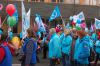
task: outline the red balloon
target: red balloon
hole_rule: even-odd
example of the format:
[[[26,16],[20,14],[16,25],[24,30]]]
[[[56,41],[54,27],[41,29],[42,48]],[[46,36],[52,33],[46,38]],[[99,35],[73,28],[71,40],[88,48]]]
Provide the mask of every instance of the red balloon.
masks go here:
[[[74,22],[70,23],[73,25],[76,25],[76,23]]]
[[[9,16],[11,16],[15,13],[16,9],[14,5],[12,4],[8,4],[6,8],[6,12],[7,12]]]

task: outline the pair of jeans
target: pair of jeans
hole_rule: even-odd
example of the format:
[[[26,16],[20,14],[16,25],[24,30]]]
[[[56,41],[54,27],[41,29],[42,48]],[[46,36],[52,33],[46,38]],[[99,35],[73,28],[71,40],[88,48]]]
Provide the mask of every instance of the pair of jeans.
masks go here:
[[[70,66],[70,60],[68,55],[64,53],[62,53],[62,62],[63,66]]]
[[[47,54],[48,48],[47,46],[43,46],[43,59],[46,59],[47,58]]]
[[[95,65],[96,66],[97,66],[97,62],[99,61],[100,55],[99,53],[96,53]]]

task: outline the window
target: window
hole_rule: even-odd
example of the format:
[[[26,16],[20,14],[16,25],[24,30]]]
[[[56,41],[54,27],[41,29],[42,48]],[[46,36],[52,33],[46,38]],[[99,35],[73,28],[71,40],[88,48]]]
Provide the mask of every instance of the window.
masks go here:
[[[44,2],[44,0],[32,0],[30,1],[39,2]]]
[[[64,0],[59,0],[59,2],[64,2]]]
[[[52,0],[52,2],[56,2],[56,0]]]
[[[56,2],[59,3],[60,2],[64,2],[64,0],[52,0],[52,2]]]

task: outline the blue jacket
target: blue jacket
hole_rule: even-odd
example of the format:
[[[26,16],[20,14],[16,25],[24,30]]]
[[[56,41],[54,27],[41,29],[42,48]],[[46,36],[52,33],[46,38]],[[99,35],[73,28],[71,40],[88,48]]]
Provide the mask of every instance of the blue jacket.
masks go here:
[[[24,53],[26,54],[27,52],[26,53],[27,48],[26,47],[29,41],[33,41],[33,45],[34,43],[33,47],[34,46],[32,54],[31,62],[30,63],[36,64],[36,53],[37,45],[35,41],[31,38],[27,38],[27,42],[26,40],[25,42],[22,48],[23,48]]]
[[[62,40],[62,52],[68,55],[69,55],[70,51],[70,49],[72,42],[72,37],[69,35],[65,36],[64,36]]]
[[[2,46],[5,50],[5,53],[6,55],[2,63],[0,63],[0,66],[12,66],[12,56],[10,50],[8,46],[4,46],[2,43],[1,48]]]
[[[50,38],[51,39],[57,34],[55,33],[53,33]]]
[[[74,60],[75,60],[79,59],[77,58],[78,54],[77,50],[79,50],[78,46],[79,48],[79,39],[80,41],[79,37],[76,41],[75,45],[74,54]]]
[[[90,44],[89,42],[90,46],[90,48],[93,48],[94,47],[93,40],[92,41],[91,36],[86,36],[89,40]]]
[[[61,42],[62,44],[62,40],[65,35],[63,32],[60,36]]]
[[[61,43],[60,38],[56,33],[55,36],[50,39],[49,46],[49,58],[61,58],[62,54],[61,56]]]
[[[96,47],[95,46],[96,53],[99,53],[100,55],[100,40],[97,40],[95,45]]]
[[[97,34],[95,33],[93,33],[91,37],[94,43],[95,42],[97,41]]]
[[[78,48],[75,50],[76,52],[75,56],[77,57],[75,57],[78,63],[83,64],[89,64],[88,58],[90,55],[90,39],[86,36],[81,39],[79,39],[77,43],[79,43],[75,45],[77,46],[74,48]]]

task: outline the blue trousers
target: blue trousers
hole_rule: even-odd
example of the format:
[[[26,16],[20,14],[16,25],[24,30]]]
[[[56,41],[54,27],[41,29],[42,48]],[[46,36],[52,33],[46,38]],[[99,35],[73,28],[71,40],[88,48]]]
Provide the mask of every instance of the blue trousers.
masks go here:
[[[70,60],[68,55],[64,53],[62,53],[62,65],[65,66],[70,66]]]

